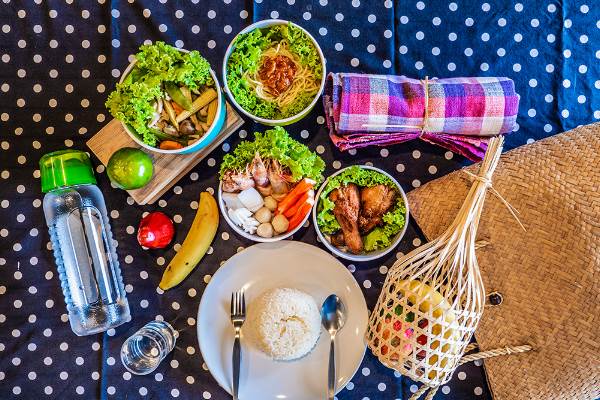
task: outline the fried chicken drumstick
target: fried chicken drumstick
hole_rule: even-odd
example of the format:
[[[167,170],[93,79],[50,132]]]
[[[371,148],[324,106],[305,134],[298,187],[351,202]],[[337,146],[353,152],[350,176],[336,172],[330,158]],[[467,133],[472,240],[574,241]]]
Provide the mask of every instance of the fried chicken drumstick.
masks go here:
[[[382,184],[380,184],[375,186],[362,188],[360,192],[360,202],[361,200],[360,214],[358,220],[359,229],[362,234],[366,234],[382,222],[382,217],[390,208],[393,204],[396,197],[396,192],[391,188]]]
[[[334,203],[333,213],[341,227],[345,243],[349,250],[353,253],[357,254],[361,252],[363,248],[363,242],[359,230],[358,223],[360,203],[360,196],[358,186],[354,184],[349,184],[331,192],[329,196]]]

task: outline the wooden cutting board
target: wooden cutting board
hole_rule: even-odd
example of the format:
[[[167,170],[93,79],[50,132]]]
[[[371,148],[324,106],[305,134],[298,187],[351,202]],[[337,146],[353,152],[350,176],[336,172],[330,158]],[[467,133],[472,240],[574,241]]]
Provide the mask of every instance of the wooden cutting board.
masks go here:
[[[127,191],[138,205],[151,204],[157,200],[168,190],[184,175],[209,154],[242,125],[244,121],[236,111],[227,102],[227,118],[220,133],[210,145],[196,152],[188,154],[165,154],[147,151],[132,140],[124,129],[120,121],[113,119],[91,138],[87,141],[87,145],[105,167],[111,155],[120,148],[127,147],[133,147],[141,149],[152,157],[154,166],[154,174],[152,180],[145,186],[139,189]]]

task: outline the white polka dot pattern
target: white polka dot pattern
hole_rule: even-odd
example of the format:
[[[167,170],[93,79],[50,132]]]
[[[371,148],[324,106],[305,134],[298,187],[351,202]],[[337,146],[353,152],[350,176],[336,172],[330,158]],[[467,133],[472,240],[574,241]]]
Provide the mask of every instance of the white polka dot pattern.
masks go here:
[[[37,161],[44,152],[65,148],[85,149],[85,141],[111,118],[103,104],[139,44],[161,39],[178,47],[201,50],[217,72],[227,44],[246,24],[265,18],[288,18],[306,27],[318,40],[326,55],[328,71],[403,74],[415,77],[487,75],[508,76],[515,80],[522,101],[517,131],[508,137],[508,148],[524,144],[600,118],[600,50],[594,46],[599,42],[600,12],[591,0],[567,2],[544,0],[534,9],[529,2],[487,1],[410,0],[406,2],[353,0],[349,1],[257,0],[252,4],[227,0],[95,2],[42,5],[41,0],[24,5],[14,0],[4,0],[0,12],[0,43],[10,44],[0,47],[0,212],[0,330],[6,333],[0,340],[0,392],[11,398],[81,398],[102,392],[103,398],[181,398],[228,399],[211,377],[197,350],[195,330],[197,306],[205,286],[222,262],[250,244],[221,224],[217,237],[200,267],[178,288],[165,293],[156,287],[164,268],[180,246],[198,205],[199,190],[215,191],[217,170],[223,155],[261,126],[248,123],[184,178],[155,205],[140,207],[128,195],[109,184],[104,167],[95,160],[97,178],[108,206],[134,320],[100,337],[75,338],[70,331],[43,216]],[[337,152],[328,140],[322,109],[319,104],[304,121],[290,126],[289,131],[321,155],[327,163],[326,175],[349,164],[366,163],[387,169],[408,191],[459,167],[463,159],[423,143]],[[144,323],[155,318],[172,322],[180,332],[177,347],[155,374],[144,378],[130,375],[121,365],[118,352],[123,339]],[[419,387],[384,368],[368,353],[358,373],[336,398],[341,399],[407,398]],[[170,215],[178,226],[174,247],[162,251],[141,249],[135,239],[136,226],[144,213],[158,209]],[[410,225],[404,241],[388,258],[364,265],[346,264],[364,290],[369,306],[373,306],[388,268],[394,260],[423,241]],[[481,368],[475,365],[460,366],[455,378],[439,391],[435,399],[490,398]],[[312,227],[295,234],[295,239],[318,244]]]

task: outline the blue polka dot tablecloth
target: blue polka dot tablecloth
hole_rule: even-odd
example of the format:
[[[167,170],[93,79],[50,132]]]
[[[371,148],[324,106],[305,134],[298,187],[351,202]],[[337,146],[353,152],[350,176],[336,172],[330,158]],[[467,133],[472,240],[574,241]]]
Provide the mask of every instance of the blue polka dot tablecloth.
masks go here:
[[[76,337],[70,329],[42,211],[38,161],[44,153],[64,148],[86,149],[85,142],[111,118],[103,104],[130,57],[145,40],[163,40],[178,47],[200,50],[219,72],[226,47],[237,32],[254,21],[270,18],[289,19],[305,27],[320,41],[331,71],[402,74],[412,77],[505,76],[514,79],[522,100],[516,131],[507,138],[508,149],[600,119],[600,5],[597,0],[399,0],[263,0],[249,1],[229,0],[29,1],[1,0],[0,13],[0,333],[0,399],[228,399],[228,395],[213,381],[199,352],[196,335],[197,307],[207,282],[222,262],[250,243],[236,235],[222,221],[211,251],[182,286],[166,293],[156,291],[165,264],[175,251],[143,251],[135,240],[135,230],[144,211],[162,210],[174,218],[177,228],[176,242],[181,244],[194,215],[200,190],[216,189],[218,167],[224,154],[253,132],[266,128],[249,122],[182,179],[153,206],[137,206],[126,192],[111,188],[103,167],[94,159],[99,183],[109,208],[133,318],[129,324],[96,336]],[[407,190],[459,168],[467,161],[440,148],[420,142],[341,153],[329,142],[320,105],[305,119],[288,130],[327,160],[327,174],[353,163],[371,163],[392,173]],[[134,377],[122,367],[118,353],[123,340],[155,317],[169,321],[181,332],[175,349],[152,375]],[[368,351],[362,365],[337,399],[407,399],[418,386],[383,366]],[[400,255],[421,244],[422,236],[412,224],[403,242],[392,255],[377,262],[347,266],[362,287],[369,307],[373,307],[389,267]],[[436,394],[435,399],[491,399],[481,363],[460,366],[453,379]],[[311,226],[297,234],[294,239],[318,244]]]

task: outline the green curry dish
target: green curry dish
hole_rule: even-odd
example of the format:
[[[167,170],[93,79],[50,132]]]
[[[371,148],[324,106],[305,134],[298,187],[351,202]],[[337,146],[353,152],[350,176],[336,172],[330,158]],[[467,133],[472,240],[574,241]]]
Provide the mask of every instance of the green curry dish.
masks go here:
[[[318,185],[323,179],[322,173],[325,167],[325,162],[316,153],[312,151],[305,145],[291,138],[287,132],[281,127],[278,126],[263,133],[256,132],[254,142],[243,141],[234,149],[233,153],[226,154],[223,159],[220,169],[221,180],[227,171],[244,171],[257,152],[263,160],[276,160],[284,167],[288,169],[294,182],[306,177],[315,180]]]
[[[320,56],[310,37],[300,28],[288,24],[255,29],[247,33],[241,34],[237,37],[234,44],[235,48],[230,55],[227,62],[227,82],[230,92],[241,108],[258,117],[274,120],[287,118],[296,115],[310,105],[316,95],[302,94],[291,104],[280,110],[274,102],[266,101],[258,97],[250,85],[247,76],[257,72],[261,64],[262,52],[281,41],[287,41],[290,51],[297,55],[300,63],[313,71],[315,80],[320,81],[323,75],[323,70]]]
[[[115,89],[109,96],[105,104],[112,116],[129,126],[142,138],[143,142],[151,146],[155,146],[158,140],[148,125],[154,114],[154,104],[158,98],[164,96],[163,86],[165,82],[169,82],[186,86],[191,90],[196,90],[203,86],[214,86],[214,81],[211,76],[209,63],[198,51],[182,52],[163,42],[158,41],[152,44],[142,45],[139,51],[135,56],[137,62],[123,82],[117,84]]]
[[[329,179],[318,199],[317,222],[318,227],[323,234],[332,235],[341,229],[341,228],[333,213],[334,202],[329,199],[329,194],[334,190],[340,187],[353,183],[360,187],[371,187],[381,184],[394,188],[397,192],[397,186],[395,182],[387,176],[376,171],[362,168],[358,166],[351,166],[343,171],[339,174]],[[364,250],[368,252],[387,248],[391,245],[394,238],[404,227],[406,223],[406,207],[400,192],[397,195],[394,206],[382,216],[383,225],[375,228],[364,237]]]

